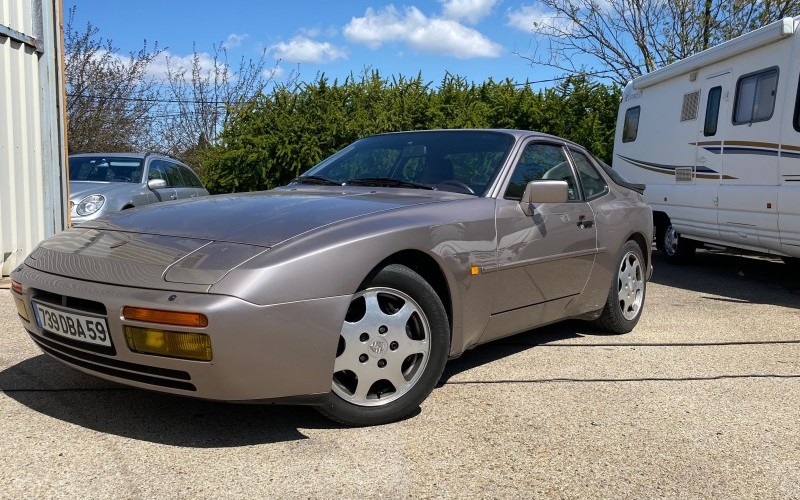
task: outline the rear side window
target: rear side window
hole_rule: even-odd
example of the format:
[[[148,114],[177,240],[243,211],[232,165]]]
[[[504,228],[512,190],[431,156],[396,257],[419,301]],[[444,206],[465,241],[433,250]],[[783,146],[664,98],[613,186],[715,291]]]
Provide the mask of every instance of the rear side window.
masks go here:
[[[607,184],[586,155],[574,149],[570,149],[584,192],[584,197],[588,200],[599,196],[603,194],[607,191]]]
[[[623,143],[635,141],[638,133],[638,129],[640,113],[640,106],[635,106],[627,110],[625,114],[623,129],[622,139]]]
[[[186,185],[189,186],[199,188],[203,187],[201,183],[197,177],[191,169],[187,167],[182,165],[177,165],[180,171],[183,179]]]
[[[721,85],[710,89],[708,96],[705,118],[704,129],[704,137],[713,136],[717,133],[720,103],[722,89]]]
[[[735,125],[746,124],[768,120],[772,117],[775,104],[778,79],[778,68],[774,68],[741,77],[737,83],[735,103],[735,112],[733,121]]]
[[[177,165],[170,163],[171,162],[162,161],[161,164],[165,172],[165,176],[169,186],[177,188],[182,187],[186,187],[187,185],[184,181],[181,175]]]

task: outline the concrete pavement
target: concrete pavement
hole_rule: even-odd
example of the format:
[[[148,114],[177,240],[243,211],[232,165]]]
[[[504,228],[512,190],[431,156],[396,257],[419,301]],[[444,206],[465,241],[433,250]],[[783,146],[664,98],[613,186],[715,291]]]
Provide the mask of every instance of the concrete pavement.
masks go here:
[[[20,326],[8,291],[0,295],[0,498],[512,498],[800,498],[800,280],[779,261],[702,253],[696,265],[675,268],[657,260],[642,320],[633,332],[624,336],[604,335],[581,322],[567,322],[484,345],[449,363],[441,383],[413,418],[388,426],[359,429],[339,428],[308,408],[219,404],[145,392],[100,381],[66,368],[39,353]]]

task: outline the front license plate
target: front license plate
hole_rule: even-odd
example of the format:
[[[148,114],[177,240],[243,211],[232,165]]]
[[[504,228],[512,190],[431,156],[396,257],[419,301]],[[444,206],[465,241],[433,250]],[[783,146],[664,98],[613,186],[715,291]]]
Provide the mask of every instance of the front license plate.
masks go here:
[[[103,346],[112,346],[106,319],[101,316],[94,316],[63,310],[33,301],[32,303],[38,325],[43,329],[57,335],[75,340]]]

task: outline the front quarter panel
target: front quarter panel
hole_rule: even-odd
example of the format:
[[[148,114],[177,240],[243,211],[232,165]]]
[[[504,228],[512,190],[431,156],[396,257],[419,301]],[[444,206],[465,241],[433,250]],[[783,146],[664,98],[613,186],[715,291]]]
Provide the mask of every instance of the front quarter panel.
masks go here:
[[[464,346],[477,340],[489,317],[492,302],[491,295],[495,273],[488,272],[472,275],[471,266],[490,271],[495,267],[496,237],[494,222],[494,200],[489,198],[470,198],[406,208],[342,222],[302,235],[271,249],[232,271],[211,289],[212,293],[235,295],[256,304],[275,304],[353,294],[376,267],[398,252],[412,250],[425,253],[436,261],[445,277],[451,295],[453,331],[453,353],[460,353]],[[347,307],[340,312],[337,322],[343,321]]]

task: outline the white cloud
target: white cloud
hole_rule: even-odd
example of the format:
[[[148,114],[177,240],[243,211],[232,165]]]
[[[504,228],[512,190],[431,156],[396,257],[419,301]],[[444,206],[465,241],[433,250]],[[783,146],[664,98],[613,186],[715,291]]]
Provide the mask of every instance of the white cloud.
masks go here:
[[[571,22],[566,19],[559,17],[553,12],[547,11],[536,5],[523,6],[516,10],[510,10],[507,16],[508,20],[507,25],[519,30],[531,33],[536,25],[545,29],[550,28],[562,33],[569,33],[572,29]]]
[[[346,52],[328,42],[320,42],[302,35],[295,37],[288,42],[282,42],[271,46],[269,50],[276,59],[291,62],[300,62],[323,63],[329,62],[339,59],[343,59],[347,57]]]
[[[448,19],[461,20],[472,24],[476,23],[488,15],[499,0],[438,0],[443,9],[443,16]]]
[[[185,56],[180,56],[174,55],[167,51],[163,51],[153,60],[148,67],[147,74],[158,79],[166,80],[168,72],[168,68],[175,72],[179,72],[183,71],[190,72],[193,65],[194,54],[190,54]],[[204,52],[197,54],[201,74],[206,75],[213,73],[215,63],[213,57],[209,54]]]
[[[228,36],[226,41],[221,45],[226,49],[230,49],[240,47],[242,43],[250,35],[246,34],[242,34],[232,33],[228,35]]]
[[[265,79],[270,80],[276,79],[282,76],[286,71],[280,66],[276,65],[268,69],[263,69],[262,75]]]
[[[344,35],[351,42],[365,45],[374,49],[387,42],[402,42],[421,52],[441,54],[464,59],[479,57],[498,57],[503,48],[476,30],[465,26],[454,20],[441,18],[429,18],[415,7],[408,7],[401,14],[392,4],[379,11],[368,8],[363,17],[351,19],[344,29]]]

